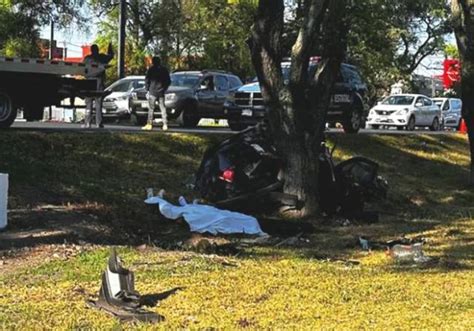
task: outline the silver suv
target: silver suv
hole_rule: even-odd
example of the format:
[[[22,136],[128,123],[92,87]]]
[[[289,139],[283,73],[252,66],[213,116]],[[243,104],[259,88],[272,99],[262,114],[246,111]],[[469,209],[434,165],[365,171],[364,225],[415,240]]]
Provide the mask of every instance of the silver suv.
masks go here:
[[[115,119],[128,118],[130,114],[129,101],[132,92],[137,89],[143,88],[145,84],[145,76],[129,76],[115,82],[105,89],[110,93],[103,99],[103,117],[106,119]]]

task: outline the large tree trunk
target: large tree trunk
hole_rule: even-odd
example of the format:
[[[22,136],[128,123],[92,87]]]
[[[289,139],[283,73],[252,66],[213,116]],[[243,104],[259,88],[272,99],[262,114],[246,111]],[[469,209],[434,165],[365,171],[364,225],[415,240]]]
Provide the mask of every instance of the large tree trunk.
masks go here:
[[[462,110],[462,114],[467,126],[470,145],[470,150],[471,160],[469,184],[474,187],[474,0],[452,0],[452,9],[454,26],[461,60],[462,70],[462,79],[461,86],[463,106]]]
[[[344,47],[340,47],[344,38],[339,38],[340,26],[336,28],[343,15],[345,6],[345,0],[312,0],[305,2],[305,16],[297,40],[292,49],[292,65],[289,86],[284,86],[281,71],[281,39],[283,28],[284,7],[283,0],[260,0],[257,15],[250,42],[253,63],[257,73],[266,105],[269,110],[269,124],[279,155],[286,161],[283,173],[285,193],[296,195],[305,204],[299,215],[314,215],[318,206],[318,159],[321,143],[324,137],[326,115],[330,100],[330,92],[339,71]],[[308,69],[309,59],[316,45],[321,30],[336,30],[336,34],[331,36],[332,42],[327,44],[315,77],[308,77]]]

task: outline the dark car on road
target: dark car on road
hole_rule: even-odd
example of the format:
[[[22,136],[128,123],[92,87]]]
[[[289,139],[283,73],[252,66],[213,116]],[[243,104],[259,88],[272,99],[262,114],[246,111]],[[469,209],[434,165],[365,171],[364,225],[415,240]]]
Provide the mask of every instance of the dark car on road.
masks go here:
[[[336,122],[341,123],[346,133],[357,133],[365,124],[368,107],[366,102],[367,86],[364,82],[356,67],[352,65],[343,63],[341,67],[340,75],[337,78],[334,88],[327,116],[327,121],[330,126],[335,126]],[[259,83],[256,79],[254,82],[243,86],[234,93],[230,95],[224,106],[231,129],[237,131],[256,124],[264,120],[266,116],[267,110],[264,104]],[[291,62],[287,61],[281,63],[283,77],[286,85],[289,81]],[[316,73],[319,58],[312,58],[309,65],[309,76],[312,77]]]
[[[191,128],[198,125],[200,118],[226,119],[223,106],[229,95],[243,85],[241,80],[237,76],[226,72],[213,70],[204,70],[202,71],[188,71],[176,72],[171,74],[171,84],[165,95],[165,104],[168,116],[171,120],[176,119],[181,126]],[[130,103],[132,123],[137,124],[143,124],[146,120],[149,106],[146,97],[147,93],[145,89],[140,89],[133,92]],[[155,118],[161,117],[158,105],[155,109]]]

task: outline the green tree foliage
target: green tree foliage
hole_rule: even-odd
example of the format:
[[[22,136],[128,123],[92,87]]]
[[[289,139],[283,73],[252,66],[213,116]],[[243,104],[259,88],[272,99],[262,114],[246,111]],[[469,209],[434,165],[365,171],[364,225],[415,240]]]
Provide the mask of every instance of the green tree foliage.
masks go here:
[[[249,37],[249,30],[253,23],[253,19],[255,11],[255,5],[251,2],[243,1],[229,6],[225,0],[218,1],[213,0],[200,1],[200,5],[195,18],[189,21],[188,26],[195,36],[201,30],[201,43],[196,50],[195,56],[199,59],[198,63],[201,67],[206,68],[221,69],[236,73],[243,78],[253,74],[253,70],[250,55],[246,41]]]
[[[229,5],[226,0],[187,0],[147,1],[129,0],[127,7],[127,74],[133,74],[142,73],[145,69],[144,57],[148,55],[159,54],[171,69],[197,69],[210,68],[231,71],[243,77],[253,75],[253,69],[246,41],[249,36],[249,29],[253,22],[255,6],[252,2],[244,1]],[[100,24],[98,43],[105,43],[117,40],[118,26],[118,9],[109,0],[91,0],[92,9],[102,17],[106,16]]]
[[[360,67],[372,88],[372,92],[376,94],[379,90],[388,88],[395,80],[409,80],[410,76],[427,56],[442,51],[445,43],[444,38],[450,30],[447,20],[449,9],[445,0],[422,0],[418,1],[406,0],[397,1],[387,0],[369,0],[365,1],[354,1],[350,17],[352,27],[349,36],[349,60]]]
[[[371,88],[373,98],[383,90],[388,89],[390,85],[399,80],[409,80],[411,75],[425,57],[442,51],[445,43],[444,38],[451,30],[448,22],[449,8],[445,0],[421,0],[417,1],[409,0],[365,0],[351,2],[347,18],[349,28],[347,61],[357,65]],[[301,19],[304,15],[304,5],[309,0],[293,0],[292,15],[293,19],[288,20],[286,25],[285,42],[287,52],[296,37],[296,32],[301,23]],[[321,53],[321,49],[316,48],[312,51],[316,55]]]
[[[10,2],[4,0],[0,5],[0,55],[5,56],[34,56],[38,55],[38,47],[37,45],[39,34],[37,27],[37,21],[21,12],[14,10]]]
[[[86,0],[49,0],[45,1],[37,0],[6,0],[12,7],[26,16],[35,20],[38,25],[48,24],[52,20],[61,27],[67,27],[73,23],[81,24],[85,23],[85,19],[81,10]]]
[[[50,21],[54,21],[59,27],[67,27],[74,23],[80,25],[84,24],[84,19],[81,10],[84,0],[50,0],[46,1],[30,0],[0,0],[0,54],[10,56],[34,57],[39,55],[39,29],[42,25],[49,24]]]
[[[454,44],[445,44],[444,49],[444,53],[446,57],[450,58],[459,59],[460,56],[458,47]]]

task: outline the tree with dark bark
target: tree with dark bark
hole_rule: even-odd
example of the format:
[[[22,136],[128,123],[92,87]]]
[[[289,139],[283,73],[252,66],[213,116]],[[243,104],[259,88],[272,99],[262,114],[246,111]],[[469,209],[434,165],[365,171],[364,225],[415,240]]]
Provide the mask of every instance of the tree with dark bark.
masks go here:
[[[461,62],[462,69],[461,92],[463,104],[462,111],[462,115],[467,125],[470,144],[471,163],[470,170],[470,178],[469,182],[470,186],[474,186],[474,0],[452,0],[452,9],[453,21]]]
[[[324,137],[327,110],[330,102],[331,89],[340,70],[340,66],[345,54],[347,29],[345,19],[346,0],[308,0],[304,2],[304,19],[299,30],[298,37],[292,48],[291,71],[289,85],[284,84],[281,71],[282,49],[282,36],[284,29],[285,9],[284,0],[260,0],[249,44],[251,49],[252,59],[261,87],[264,100],[269,110],[269,125],[275,145],[281,157],[285,162],[283,174],[285,193],[296,195],[305,204],[298,214],[302,216],[314,214],[318,209],[318,159],[321,143]],[[309,58],[314,55],[323,56],[314,77],[308,77]],[[313,54],[315,49],[323,50],[321,54]]]

